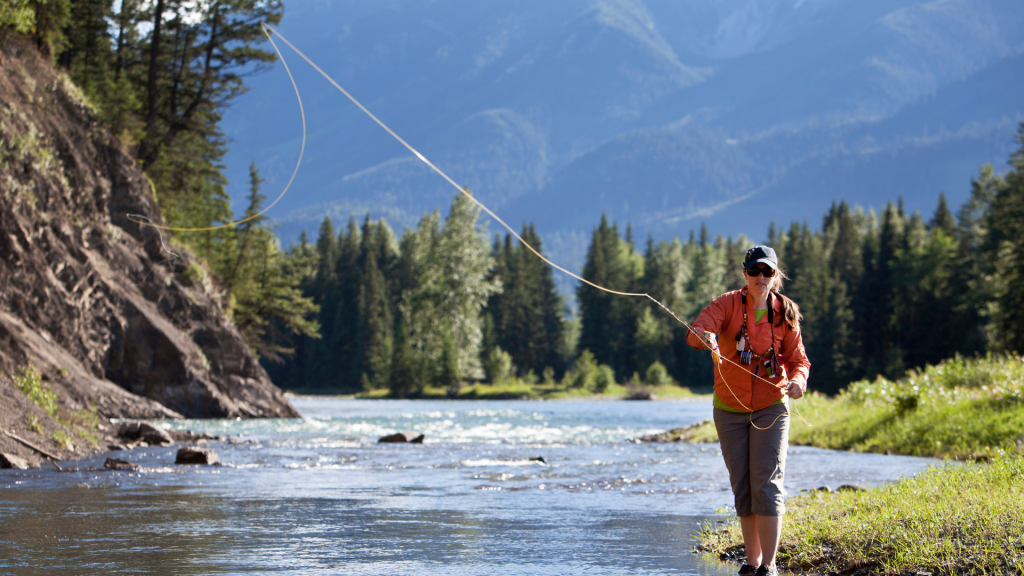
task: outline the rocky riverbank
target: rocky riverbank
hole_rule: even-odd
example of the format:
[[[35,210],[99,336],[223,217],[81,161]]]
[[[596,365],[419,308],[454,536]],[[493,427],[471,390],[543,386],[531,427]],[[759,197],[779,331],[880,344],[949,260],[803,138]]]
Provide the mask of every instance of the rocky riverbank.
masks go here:
[[[285,417],[298,415],[270,379],[219,306],[217,282],[185,249],[167,245],[167,237],[127,219],[130,213],[161,223],[151,185],[118,139],[107,130],[79,91],[26,41],[13,36],[0,43],[0,430],[0,452],[35,458],[38,453],[10,436],[16,435],[61,458],[102,449],[117,439],[117,427],[109,423],[110,418]],[[18,376],[30,368],[39,375],[32,383]],[[33,401],[25,389],[42,390]]]

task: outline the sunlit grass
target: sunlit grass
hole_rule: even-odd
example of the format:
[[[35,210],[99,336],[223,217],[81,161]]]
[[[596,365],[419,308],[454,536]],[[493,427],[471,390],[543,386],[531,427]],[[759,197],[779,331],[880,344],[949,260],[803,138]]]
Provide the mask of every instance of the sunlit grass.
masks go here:
[[[814,393],[791,404],[793,412],[791,443],[834,449],[967,459],[986,458],[997,449],[1024,450],[1024,359],[1017,357],[990,357],[968,360],[957,358],[911,373],[896,382],[880,378],[856,382],[834,398]],[[708,425],[702,438],[717,441],[713,426]]]
[[[542,384],[531,384],[516,377],[505,382],[495,384],[479,383],[461,386],[453,397],[447,388],[428,386],[412,397],[423,399],[559,399],[622,399],[628,397],[632,391],[627,386],[616,384],[609,385],[603,392],[597,392],[585,387],[571,387],[556,383],[548,385]],[[656,399],[695,399],[708,397],[696,395],[687,388],[668,384],[660,386],[648,386],[647,389],[654,393]],[[363,399],[373,399],[390,398],[391,394],[386,388],[358,393],[355,397]]]
[[[1020,574],[1024,568],[1024,462],[1020,456],[996,456],[990,464],[971,463],[933,468],[917,476],[865,492],[814,493],[789,500],[779,562],[790,569],[811,570],[817,573],[834,573],[857,566],[882,574]],[[738,524],[735,520],[720,530],[708,524],[701,533],[702,544],[710,552],[719,554],[743,541]]]

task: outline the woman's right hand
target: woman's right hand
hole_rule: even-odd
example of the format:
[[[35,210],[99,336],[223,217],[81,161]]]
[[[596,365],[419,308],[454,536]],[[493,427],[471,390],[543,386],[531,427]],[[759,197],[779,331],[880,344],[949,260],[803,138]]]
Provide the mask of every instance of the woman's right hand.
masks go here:
[[[705,331],[703,335],[703,341],[702,339],[703,348],[707,350],[718,350],[717,337],[715,333]]]
[[[721,358],[717,341],[717,336],[711,332],[705,332],[703,342],[704,348],[712,351],[712,359],[715,364],[721,364]]]

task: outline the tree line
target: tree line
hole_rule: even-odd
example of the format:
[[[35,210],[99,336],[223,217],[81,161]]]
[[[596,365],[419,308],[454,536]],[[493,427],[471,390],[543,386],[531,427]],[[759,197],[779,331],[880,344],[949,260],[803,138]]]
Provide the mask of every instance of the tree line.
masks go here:
[[[320,338],[305,336],[293,338],[296,355],[283,363],[266,365],[275,382],[284,387],[354,392],[365,388],[389,388],[397,395],[414,393],[426,386],[458,387],[464,380],[500,380],[514,375],[512,365],[519,374],[544,374],[544,369],[561,371],[573,352],[565,343],[565,304],[556,289],[550,268],[507,236],[490,246],[478,207],[461,194],[454,199],[443,222],[438,211],[425,215],[414,229],[406,230],[399,241],[384,219],[373,221],[367,216],[360,226],[353,218],[337,233],[330,218],[324,219],[314,244],[303,233],[298,244],[289,250],[289,259],[305,263],[293,269],[306,271],[299,284],[319,307]],[[543,245],[532,226],[525,226],[521,236],[540,250]]]
[[[579,312],[573,315],[553,284],[552,269],[510,236],[495,236],[488,251],[478,209],[460,196],[443,224],[435,211],[397,240],[384,221],[352,222],[338,234],[326,218],[314,246],[304,238],[288,254],[304,262],[303,292],[319,304],[323,339],[298,338],[299,355],[269,369],[279,384],[289,387],[343,391],[387,387],[397,394],[413,393],[427,385],[453,386],[464,380],[519,378],[531,382],[629,381],[659,383],[669,379],[691,387],[709,387],[711,376],[707,355],[685,345],[685,327],[646,299],[615,296],[580,283],[575,294]],[[788,278],[783,289],[803,310],[802,330],[816,389],[833,393],[855,380],[881,375],[892,378],[952,356],[1024,351],[1024,321],[1019,293],[1024,273],[1015,256],[1024,253],[1024,146],[1010,158],[1012,169],[1003,177],[987,164],[973,181],[970,197],[954,214],[942,193],[932,214],[907,213],[901,201],[887,204],[879,213],[835,201],[817,227],[794,221],[786,229],[772,222],[763,241],[775,248]],[[745,251],[755,243],[745,237],[710,239],[705,226],[685,240],[648,240],[637,248],[631,231],[603,218],[593,230],[582,273],[586,279],[616,290],[650,294],[691,322],[714,297],[746,285],[741,266]],[[521,236],[539,249],[543,246],[532,225],[525,225]],[[1024,145],[1024,126],[1017,139]]]
[[[905,213],[902,201],[887,204],[879,214],[834,201],[818,229],[805,222],[792,222],[786,230],[771,222],[764,242],[774,247],[789,278],[783,291],[800,305],[804,315],[802,330],[816,389],[834,394],[851,381],[882,375],[894,379],[909,370],[959,355],[1024,351],[1024,306],[1020,294],[1024,273],[1018,258],[1024,251],[1024,124],[1016,139],[1023,147],[1010,157],[1011,170],[1003,177],[987,164],[972,182],[970,196],[954,215],[942,193],[931,217]],[[699,239],[648,242],[642,256],[634,246],[629,228],[621,238],[615,225],[603,220],[593,233],[583,276],[618,290],[649,293],[691,321],[713,297],[745,284],[740,265],[750,240],[717,238],[710,243],[703,227]],[[685,345],[685,328],[648,302],[617,297],[581,285],[577,291],[582,326],[578,348],[591,350],[598,362],[608,363],[620,379],[659,360],[676,380],[688,385],[708,385],[710,373],[705,355]]]

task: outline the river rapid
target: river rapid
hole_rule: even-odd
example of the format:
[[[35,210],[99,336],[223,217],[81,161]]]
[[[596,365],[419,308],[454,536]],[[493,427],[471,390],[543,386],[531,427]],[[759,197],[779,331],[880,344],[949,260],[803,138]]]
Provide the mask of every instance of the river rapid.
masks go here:
[[[727,476],[717,444],[637,444],[630,439],[710,418],[710,402],[544,401],[401,401],[300,397],[292,399],[304,419],[172,421],[163,426],[221,435],[229,439],[210,443],[225,465],[209,467],[174,466],[175,446],[115,452],[71,463],[78,471],[59,473],[51,466],[29,471],[0,470],[0,574],[403,574],[516,575],[735,574],[736,567],[691,552],[700,523],[724,521],[732,510]],[[789,494],[823,485],[857,484],[871,486],[918,473],[935,460],[790,447],[786,481]],[[377,444],[377,437],[399,430],[426,434],[425,444]],[[96,471],[106,456],[120,457],[145,467],[137,472]]]

